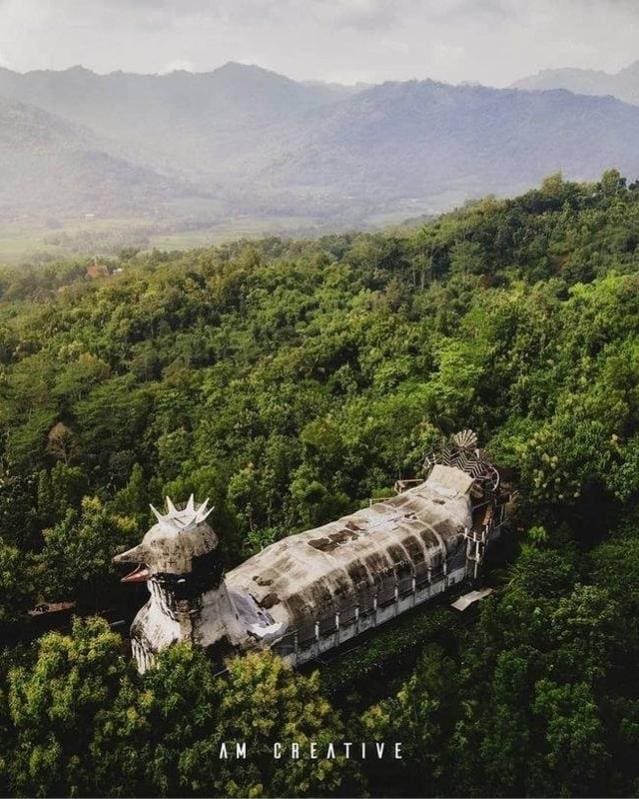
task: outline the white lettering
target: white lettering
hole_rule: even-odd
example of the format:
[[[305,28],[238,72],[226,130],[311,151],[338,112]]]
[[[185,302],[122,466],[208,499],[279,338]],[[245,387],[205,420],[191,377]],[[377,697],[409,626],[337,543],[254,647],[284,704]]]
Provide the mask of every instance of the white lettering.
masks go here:
[[[395,759],[402,759],[402,755],[401,751],[402,743],[400,742],[396,742],[395,745]]]
[[[317,743],[313,740],[310,744],[310,758],[313,759],[317,759],[318,755],[317,754]]]
[[[280,742],[275,742],[273,746],[273,757],[276,759],[280,759],[282,754],[282,746]]]

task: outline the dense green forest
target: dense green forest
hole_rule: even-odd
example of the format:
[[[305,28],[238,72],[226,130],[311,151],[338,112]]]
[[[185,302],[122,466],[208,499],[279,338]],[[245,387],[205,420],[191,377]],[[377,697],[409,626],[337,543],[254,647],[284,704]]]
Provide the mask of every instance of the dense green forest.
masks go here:
[[[329,236],[311,242],[272,239],[180,253],[126,251],[110,264],[122,272],[90,281],[83,261],[0,272],[0,627],[5,644],[0,659],[0,793],[26,795],[251,795],[561,796],[636,795],[639,789],[639,188],[611,170],[596,184],[574,184],[552,175],[537,189],[513,200],[486,199],[407,232]],[[493,458],[519,487],[512,558],[492,577],[499,587],[470,625],[454,626],[443,609],[426,609],[359,653],[318,673],[295,674],[270,654],[235,659],[226,674],[215,676],[200,653],[177,646],[142,678],[133,670],[120,635],[98,614],[145,601],[119,581],[111,556],[137,542],[151,522],[147,503],[210,496],[227,568],[273,541],[361,506],[400,477],[415,476],[424,453],[444,435],[471,426]],[[272,761],[266,741],[402,740],[403,761]],[[74,628],[39,635],[29,611],[39,602],[76,601]],[[217,758],[220,741],[248,740],[252,756],[245,762]],[[364,690],[370,671],[384,687]]]

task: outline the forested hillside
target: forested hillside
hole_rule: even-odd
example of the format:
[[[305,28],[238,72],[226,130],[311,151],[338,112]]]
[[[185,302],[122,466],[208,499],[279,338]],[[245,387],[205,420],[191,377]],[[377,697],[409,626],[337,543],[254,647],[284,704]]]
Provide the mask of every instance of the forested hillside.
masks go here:
[[[639,184],[628,185],[615,170],[594,184],[565,183],[558,174],[512,201],[487,199],[405,233],[328,236],[313,242],[270,239],[182,253],[124,253],[112,263],[124,271],[89,281],[82,261],[0,274],[0,622],[6,644],[0,661],[0,792],[24,795],[634,795],[639,790]],[[462,628],[424,608],[411,627],[384,634],[385,656],[365,647],[356,668],[346,662],[316,676],[294,674],[270,654],[234,660],[226,676],[215,676],[196,651],[174,649],[161,658],[159,668],[140,678],[129,663],[118,635],[99,617],[76,621],[72,633],[53,632],[31,641],[36,626],[26,612],[40,602],[75,601],[79,617],[144,599],[119,583],[111,555],[137,542],[150,523],[148,502],[185,501],[191,492],[217,506],[212,517],[228,567],[275,540],[363,505],[398,478],[417,475],[421,457],[439,438],[463,428],[473,427],[492,458],[520,488],[513,528],[513,560],[491,576],[500,589],[483,603],[476,623]],[[403,741],[404,760],[272,761],[266,743],[274,741]],[[218,760],[220,741],[247,740],[254,755],[245,762]],[[369,692],[362,665],[369,651],[384,690]]]

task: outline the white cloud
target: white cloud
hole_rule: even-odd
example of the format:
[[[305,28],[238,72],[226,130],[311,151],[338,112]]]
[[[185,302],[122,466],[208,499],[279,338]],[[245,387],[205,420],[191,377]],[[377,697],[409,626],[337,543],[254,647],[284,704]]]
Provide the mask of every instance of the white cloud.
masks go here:
[[[398,3],[391,0],[309,0],[308,7],[314,18],[320,22],[327,23],[332,26],[343,26],[363,30],[376,30],[381,27],[385,28],[395,23],[398,17],[406,3]]]
[[[437,42],[433,47],[433,57],[440,66],[445,67],[458,64],[464,59],[465,53],[465,48],[459,45],[456,45],[445,42]]]
[[[159,70],[160,74],[168,74],[177,71],[183,71],[192,72],[196,71],[196,67],[192,61],[185,59],[176,59],[167,63],[164,67]]]
[[[79,63],[102,72],[118,69],[146,72],[166,71],[175,68],[207,71],[229,60],[252,62],[297,78],[322,78],[330,80],[369,81],[428,77],[453,82],[471,80],[500,86],[545,67],[570,66],[616,70],[639,57],[639,4],[630,0],[403,0],[0,0],[0,57],[17,69],[62,68]]]

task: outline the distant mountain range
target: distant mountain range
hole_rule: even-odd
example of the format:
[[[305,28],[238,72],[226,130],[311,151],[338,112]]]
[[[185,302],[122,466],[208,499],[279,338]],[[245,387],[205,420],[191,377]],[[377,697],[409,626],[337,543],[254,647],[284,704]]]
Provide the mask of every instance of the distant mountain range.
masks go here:
[[[639,105],[639,60],[616,73],[608,73],[601,71],[570,68],[543,70],[533,76],[527,77],[514,83],[512,87],[527,90],[540,90],[565,89],[578,94],[605,96],[610,95],[628,103]]]
[[[71,216],[82,211],[108,216],[116,209],[123,214],[134,213],[144,206],[149,209],[193,193],[192,187],[118,156],[118,146],[103,140],[93,132],[34,106],[8,101],[0,97],[0,217],[11,218],[21,214],[44,213]]]
[[[639,107],[611,97],[585,96],[564,90],[528,91],[537,85],[501,90],[477,86],[456,86],[427,81],[391,82],[373,86],[348,87],[332,84],[298,82],[258,67],[230,63],[210,73],[175,72],[167,75],[96,74],[79,66],[62,72],[40,71],[21,74],[0,68],[0,220],[42,215],[163,216],[178,215],[272,217],[294,215],[337,223],[359,224],[394,213],[406,216],[440,209],[481,194],[515,192],[538,183],[546,174],[561,169],[571,179],[593,179],[613,165],[634,179],[639,173]]]

